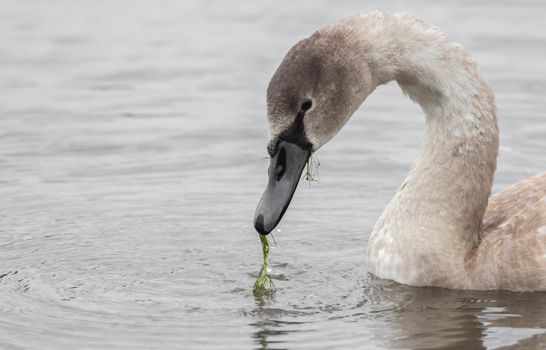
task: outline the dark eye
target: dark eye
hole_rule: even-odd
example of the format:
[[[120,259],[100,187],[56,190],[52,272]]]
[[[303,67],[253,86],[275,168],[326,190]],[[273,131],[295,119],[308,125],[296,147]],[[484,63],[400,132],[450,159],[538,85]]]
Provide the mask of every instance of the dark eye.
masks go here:
[[[312,106],[312,101],[309,99],[307,99],[302,103],[301,108],[302,111],[306,111],[309,110]]]

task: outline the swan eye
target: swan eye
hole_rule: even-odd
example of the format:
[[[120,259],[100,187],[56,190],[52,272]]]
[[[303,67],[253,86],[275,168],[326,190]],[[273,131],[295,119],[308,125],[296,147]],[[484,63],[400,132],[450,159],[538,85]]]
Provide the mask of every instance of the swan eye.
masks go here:
[[[308,111],[312,106],[312,101],[309,99],[308,99],[304,101],[301,106],[301,110],[304,111]]]

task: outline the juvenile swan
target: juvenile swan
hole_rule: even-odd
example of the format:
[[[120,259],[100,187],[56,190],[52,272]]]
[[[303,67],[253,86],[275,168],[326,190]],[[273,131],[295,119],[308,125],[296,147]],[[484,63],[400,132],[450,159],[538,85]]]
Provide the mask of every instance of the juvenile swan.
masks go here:
[[[494,96],[475,63],[463,47],[437,28],[407,15],[373,12],[353,16],[322,28],[290,49],[272,78],[267,91],[267,111],[269,130],[268,152],[271,156],[268,185],[257,207],[254,220],[256,230],[265,236],[278,224],[288,206],[310,153],[318,149],[333,137],[377,86],[395,80],[404,92],[422,107],[426,117],[425,140],[419,155],[407,177],[375,225],[368,246],[368,261],[371,272],[379,277],[414,286],[435,286],[458,289],[533,291],[546,290],[546,172],[515,184],[491,198],[490,194],[499,146]]]

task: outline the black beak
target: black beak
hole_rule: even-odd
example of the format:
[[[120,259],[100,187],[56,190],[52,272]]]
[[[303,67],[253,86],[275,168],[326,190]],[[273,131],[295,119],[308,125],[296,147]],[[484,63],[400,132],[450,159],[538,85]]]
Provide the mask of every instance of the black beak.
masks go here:
[[[311,153],[310,149],[304,149],[294,143],[283,141],[279,141],[277,145],[275,154],[271,158],[268,174],[269,178],[268,184],[256,209],[254,220],[255,229],[262,235],[267,235],[275,228],[280,221],[289,205],[300,179],[303,170],[309,158]]]

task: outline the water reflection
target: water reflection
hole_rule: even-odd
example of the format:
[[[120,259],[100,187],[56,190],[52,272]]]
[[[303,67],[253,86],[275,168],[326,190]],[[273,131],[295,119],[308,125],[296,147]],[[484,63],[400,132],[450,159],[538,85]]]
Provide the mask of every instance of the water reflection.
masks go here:
[[[483,333],[485,328],[476,316],[481,312],[482,308],[478,306],[471,309],[466,309],[465,292],[453,292],[436,288],[413,288],[405,286],[396,286],[388,297],[399,304],[388,314],[381,317],[387,327],[391,328],[393,333],[392,337],[386,344],[387,348],[405,349],[409,348],[436,349],[481,349],[485,348],[482,342]]]
[[[283,310],[277,309],[272,309],[267,307],[268,304],[274,301],[274,294],[267,295],[254,295],[255,303],[255,308],[253,311],[253,315],[259,320],[249,324],[256,329],[253,335],[254,344],[258,345],[257,349],[277,349],[279,350],[287,348],[280,346],[285,342],[275,340],[275,338],[288,333],[288,331],[280,330],[281,324],[274,319],[283,316]]]
[[[310,337],[317,347],[321,348],[335,340],[340,344],[348,342],[357,346],[359,341],[365,342],[370,330],[365,328],[371,324],[375,344],[387,349],[485,349],[531,347],[538,346],[546,341],[546,293],[513,293],[501,291],[488,292],[474,291],[455,291],[438,288],[414,288],[368,276],[365,282],[361,283],[362,291],[359,298],[348,298],[351,305],[319,305],[306,311],[274,308],[275,298],[255,298],[255,308],[251,314],[254,343],[258,349],[286,349],[302,340],[309,344]],[[331,327],[322,328],[316,316],[324,313],[331,310],[327,317]],[[298,325],[297,330],[290,330],[290,325]],[[343,339],[345,334],[351,334],[351,339]],[[311,322],[300,322],[307,317]],[[303,330],[312,334],[302,335]],[[520,301],[514,304],[514,298]]]

